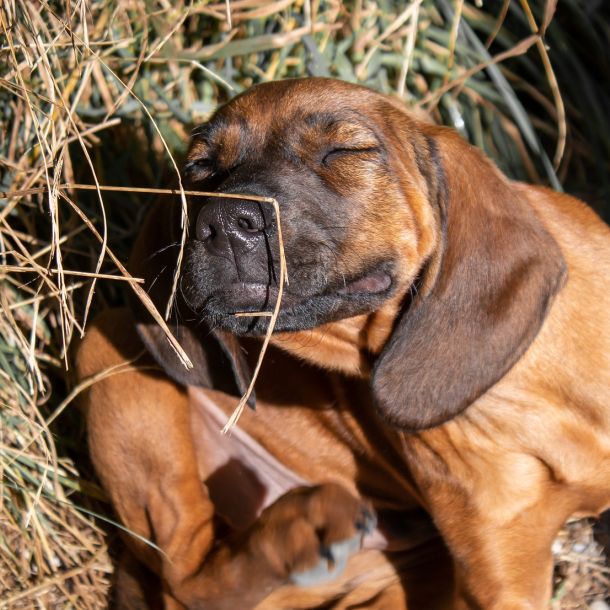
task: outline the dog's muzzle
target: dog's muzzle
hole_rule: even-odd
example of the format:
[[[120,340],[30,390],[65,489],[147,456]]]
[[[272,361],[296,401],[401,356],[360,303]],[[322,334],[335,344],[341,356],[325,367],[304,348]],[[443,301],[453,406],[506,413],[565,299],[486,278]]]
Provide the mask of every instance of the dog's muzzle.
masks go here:
[[[205,203],[197,216],[195,231],[196,239],[201,242],[209,253],[218,256],[226,257],[232,255],[238,258],[256,249],[270,232],[272,215],[264,208],[262,203],[253,201],[225,198],[218,198]]]

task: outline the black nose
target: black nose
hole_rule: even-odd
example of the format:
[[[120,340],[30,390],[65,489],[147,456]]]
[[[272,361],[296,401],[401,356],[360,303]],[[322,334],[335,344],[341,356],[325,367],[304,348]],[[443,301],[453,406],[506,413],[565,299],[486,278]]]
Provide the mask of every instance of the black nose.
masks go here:
[[[206,202],[197,216],[195,233],[198,240],[204,243],[207,249],[221,255],[225,254],[231,249],[236,253],[247,251],[255,247],[262,238],[267,227],[264,208],[261,203],[225,198],[219,198]]]

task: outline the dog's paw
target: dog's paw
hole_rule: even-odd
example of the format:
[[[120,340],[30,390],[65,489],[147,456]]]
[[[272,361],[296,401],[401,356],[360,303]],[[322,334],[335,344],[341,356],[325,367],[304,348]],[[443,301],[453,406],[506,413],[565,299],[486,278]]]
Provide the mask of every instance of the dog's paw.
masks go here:
[[[373,511],[368,504],[356,498],[338,484],[330,483],[314,487],[295,489],[282,497],[264,511],[256,525],[252,536],[250,548],[254,559],[265,560],[274,572],[283,579],[301,586],[309,586],[331,581],[341,574],[350,556],[361,548],[363,536],[375,527],[376,521]]]
[[[321,556],[315,566],[307,570],[291,572],[290,579],[294,584],[305,587],[326,583],[331,581],[340,576],[344,569],[350,556],[359,550],[362,545],[362,535],[359,533],[348,539],[334,543],[320,549]]]

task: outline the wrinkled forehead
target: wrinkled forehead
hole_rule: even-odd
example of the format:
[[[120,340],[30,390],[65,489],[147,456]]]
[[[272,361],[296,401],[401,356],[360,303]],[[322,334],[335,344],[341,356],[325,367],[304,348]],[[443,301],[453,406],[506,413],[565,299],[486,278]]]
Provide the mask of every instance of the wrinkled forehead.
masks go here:
[[[238,118],[256,126],[263,132],[273,131],[274,126],[287,123],[295,119],[300,119],[304,116],[317,113],[328,115],[335,113],[339,115],[343,112],[364,112],[374,99],[380,96],[367,88],[340,81],[329,79],[295,79],[258,85],[238,97],[221,109],[218,115],[227,119]]]
[[[295,131],[315,133],[340,138],[346,138],[355,135],[356,131],[366,131],[368,125],[373,125],[369,116],[381,99],[380,95],[363,87],[329,79],[305,79],[281,81],[259,85],[247,91],[219,109],[208,123],[197,128],[193,133],[193,148],[207,147],[214,148],[221,146],[226,149],[246,146],[252,153],[271,142],[275,144],[288,141],[295,136]]]

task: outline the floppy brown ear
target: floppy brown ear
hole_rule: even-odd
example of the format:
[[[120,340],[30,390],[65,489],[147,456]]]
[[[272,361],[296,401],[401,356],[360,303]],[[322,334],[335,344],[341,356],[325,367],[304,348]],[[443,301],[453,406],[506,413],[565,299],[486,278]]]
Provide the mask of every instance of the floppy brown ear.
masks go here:
[[[228,333],[210,329],[203,321],[197,320],[195,314],[184,304],[179,293],[167,325],[194,364],[190,370],[183,365],[161,329],[134,295],[131,303],[136,323],[136,329],[144,345],[157,363],[171,379],[184,386],[190,385],[211,388],[238,396],[243,395],[247,389],[250,377],[249,367],[237,339]],[[146,290],[161,314],[165,312],[170,293],[179,250],[179,234],[172,235],[172,227],[179,231],[179,219],[174,217],[178,206],[162,203],[156,205],[148,214],[139,235],[130,259],[130,271],[136,277],[144,277]],[[254,398],[250,397],[249,404],[254,408]]]
[[[404,309],[389,340],[379,357],[373,372],[372,387],[379,411],[392,424],[405,429],[416,430],[438,425],[459,414],[506,374],[522,355],[538,333],[554,296],[561,287],[566,274],[566,267],[557,243],[545,229],[518,185],[511,184],[490,161],[456,134],[443,128],[427,127],[425,164],[418,158],[419,169],[429,182],[433,205],[438,206],[441,239],[435,253],[422,270],[420,277],[422,289]]]

